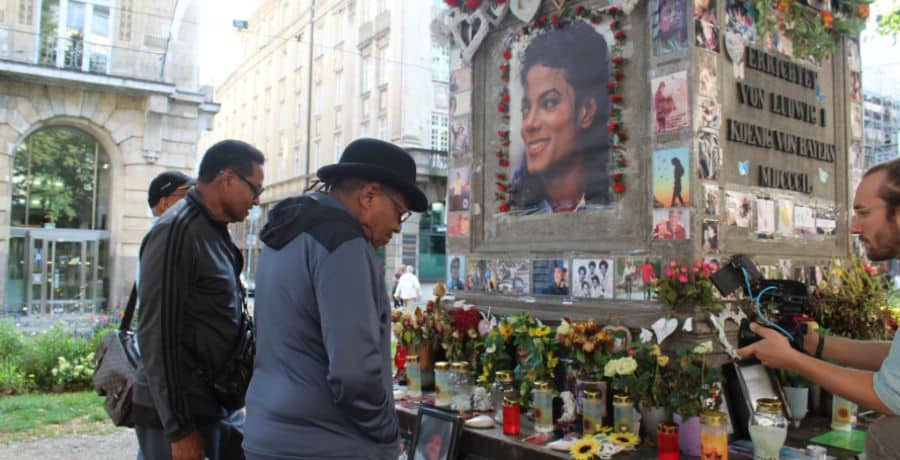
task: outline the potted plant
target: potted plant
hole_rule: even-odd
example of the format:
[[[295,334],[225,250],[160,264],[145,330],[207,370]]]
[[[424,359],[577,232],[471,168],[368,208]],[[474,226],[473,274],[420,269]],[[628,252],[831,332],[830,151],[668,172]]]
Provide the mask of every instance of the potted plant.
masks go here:
[[[800,423],[807,415],[809,402],[809,389],[811,382],[801,375],[781,368],[778,373],[779,380],[783,388],[786,402],[790,408],[793,423],[795,427],[799,427]]]
[[[627,353],[637,362],[637,369],[632,376],[628,377],[633,396],[638,401],[644,433],[654,440],[658,424],[668,420],[668,415],[666,410],[667,394],[667,385],[670,378],[671,371],[666,367],[670,360],[669,356],[663,353],[659,346],[654,344],[634,343]]]
[[[523,408],[530,407],[531,393],[534,382],[542,380],[550,382],[551,390],[555,391],[554,371],[559,359],[559,345],[553,333],[553,329],[532,316],[527,314],[520,314],[507,317],[506,321],[512,328],[511,335],[513,344],[516,350],[516,356],[514,360],[514,377],[519,390],[520,402]]]
[[[669,381],[668,405],[673,414],[673,421],[680,425],[679,432],[679,444],[682,451],[687,455],[700,456],[700,426],[699,415],[705,409],[718,407],[721,401],[721,395],[716,384],[721,380],[721,376],[717,368],[707,366],[706,355],[712,351],[712,341],[706,341],[696,346],[692,349],[680,349],[677,354],[678,358]]]
[[[716,264],[697,260],[692,267],[672,261],[663,270],[663,276],[654,281],[657,296],[660,302],[668,305],[677,311],[693,311],[699,309],[707,311],[719,305],[720,301],[714,296],[714,287],[710,278],[717,268]]]

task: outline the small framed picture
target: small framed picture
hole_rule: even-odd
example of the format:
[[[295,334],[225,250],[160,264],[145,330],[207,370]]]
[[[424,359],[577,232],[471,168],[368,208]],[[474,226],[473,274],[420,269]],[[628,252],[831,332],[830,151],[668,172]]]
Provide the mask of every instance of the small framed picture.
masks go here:
[[[448,460],[456,458],[457,443],[462,427],[462,420],[455,412],[451,412],[428,405],[422,404],[418,410],[417,430],[414,435],[412,446],[409,452],[408,459]]]

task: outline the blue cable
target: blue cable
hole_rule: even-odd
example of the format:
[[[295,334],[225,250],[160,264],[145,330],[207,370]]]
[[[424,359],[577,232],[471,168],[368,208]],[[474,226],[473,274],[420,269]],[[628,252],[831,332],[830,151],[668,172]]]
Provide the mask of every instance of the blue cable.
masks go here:
[[[795,337],[776,323],[773,322],[766,317],[761,310],[761,297],[767,291],[776,289],[776,286],[769,286],[763,289],[754,297],[750,285],[746,269],[742,267],[741,269],[743,273],[745,283],[749,297],[754,301],[757,314],[766,324],[768,326],[777,330],[792,341],[795,341]]]

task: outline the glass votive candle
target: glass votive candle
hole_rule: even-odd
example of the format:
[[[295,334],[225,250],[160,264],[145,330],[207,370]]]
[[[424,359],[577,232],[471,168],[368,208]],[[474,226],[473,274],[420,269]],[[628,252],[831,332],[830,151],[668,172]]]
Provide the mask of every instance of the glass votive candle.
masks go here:
[[[592,435],[598,432],[603,423],[606,411],[605,403],[605,399],[601,397],[600,392],[593,390],[585,390],[583,394],[583,411],[582,415],[583,431],[584,435]]]
[[[614,417],[614,430],[621,433],[628,432],[633,432],[634,410],[633,401],[630,395],[614,395],[613,399]]]
[[[449,363],[444,361],[435,363],[435,405],[439,407],[450,407],[450,393],[449,370]]]
[[[706,411],[701,416],[701,434],[700,438],[701,452],[701,458],[705,458],[727,460],[728,456],[728,437],[725,425],[725,414],[717,411]]]
[[[832,412],[831,429],[839,431],[851,431],[853,426],[853,417],[857,409],[857,405],[850,401],[837,395],[833,395],[832,404]]]
[[[536,432],[544,433],[553,431],[552,412],[552,394],[549,383],[545,381],[538,381],[534,383],[533,396],[534,428]]]
[[[659,423],[657,431],[658,460],[678,460],[680,457],[678,431],[678,425],[671,423]]]
[[[421,370],[417,355],[408,355],[406,360],[407,393],[410,400],[418,400],[422,398],[421,381]]]
[[[510,398],[504,398],[502,412],[503,412],[502,421],[503,432],[505,435],[516,436],[520,433],[520,420],[521,412],[519,404],[517,400]]]

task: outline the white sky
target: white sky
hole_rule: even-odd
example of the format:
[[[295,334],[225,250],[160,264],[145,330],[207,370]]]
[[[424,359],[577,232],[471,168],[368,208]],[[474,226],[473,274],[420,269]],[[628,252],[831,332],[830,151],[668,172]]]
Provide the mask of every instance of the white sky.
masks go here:
[[[237,64],[240,57],[240,49],[238,39],[238,32],[232,26],[232,19],[247,19],[260,0],[194,0],[200,2],[199,20],[200,24],[199,62],[200,66],[200,85],[210,84],[214,85],[222,82]]]
[[[867,28],[861,35],[860,45],[863,70],[863,90],[900,98],[900,41],[900,37],[881,36],[876,31],[875,18],[889,9],[898,0],[878,0],[873,4]]]

